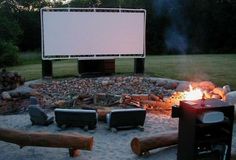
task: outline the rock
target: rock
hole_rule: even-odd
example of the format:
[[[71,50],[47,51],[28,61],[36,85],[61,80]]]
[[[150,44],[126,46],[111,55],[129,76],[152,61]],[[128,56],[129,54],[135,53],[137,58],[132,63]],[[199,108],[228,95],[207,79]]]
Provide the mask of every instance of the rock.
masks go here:
[[[36,97],[32,96],[30,98],[30,105],[35,105],[39,104],[38,99]]]
[[[198,88],[199,88],[199,82],[191,82],[191,85],[193,89]]]
[[[2,99],[6,100],[10,100],[11,98],[10,94],[8,92],[4,91],[4,93],[3,91],[1,95]]]
[[[20,97],[20,93],[16,92],[9,92],[9,93],[12,98],[16,98]]]
[[[115,82],[122,82],[123,80],[123,78],[121,77],[116,77],[115,80]]]
[[[227,93],[225,99],[227,100],[225,101],[232,105],[236,105],[236,91],[232,91],[232,92]]]
[[[157,83],[158,86],[161,87],[162,87],[168,83],[168,81],[166,80],[159,80]]]
[[[159,79],[154,77],[149,77],[151,78],[146,78],[144,79],[150,81],[150,83],[156,84],[157,83]]]
[[[22,77],[18,74],[15,72],[7,72],[4,68],[0,73],[0,77],[1,91],[6,91],[14,89],[18,86],[24,84],[24,80],[25,81],[23,77]]]
[[[178,87],[178,82],[172,81],[174,82],[167,82],[163,87],[168,90],[169,89],[173,90],[176,89],[177,85]]]
[[[214,93],[212,94],[217,94],[218,95],[222,98],[224,98],[226,93],[224,89],[219,87],[215,88],[214,88],[212,92]]]
[[[220,95],[216,94],[212,94],[211,98],[216,99],[221,99],[222,97]]]
[[[34,93],[37,91],[27,86],[21,86],[17,88],[8,92],[10,93],[8,94],[21,97],[26,97],[27,98],[31,96],[32,95],[36,95]]]
[[[143,81],[137,78],[134,78],[132,81],[132,83],[137,84]]]
[[[223,91],[224,89],[225,93],[229,93],[231,90],[229,85],[225,85],[224,87],[223,85]]]
[[[59,100],[55,102],[54,101],[54,105],[58,107],[64,107],[65,105],[65,101],[63,100]]]
[[[100,83],[104,86],[105,86],[109,84],[109,81],[105,80],[104,80]]]
[[[198,87],[203,89],[204,90],[212,91],[216,86],[215,85],[215,84],[210,81],[203,81],[199,83],[198,86]]]
[[[189,90],[189,88],[190,82],[180,82],[176,88],[177,93],[178,92],[181,92]]]
[[[41,83],[37,83],[35,84],[29,84],[29,87],[34,89],[39,88],[45,86]]]

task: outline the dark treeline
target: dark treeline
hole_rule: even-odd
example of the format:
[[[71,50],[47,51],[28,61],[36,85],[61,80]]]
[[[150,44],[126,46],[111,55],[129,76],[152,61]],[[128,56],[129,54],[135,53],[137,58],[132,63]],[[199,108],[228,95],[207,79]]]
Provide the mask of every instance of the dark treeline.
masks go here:
[[[0,64],[7,62],[2,62],[5,57],[12,57],[17,59],[17,54],[13,54],[20,51],[39,50],[40,52],[41,44],[40,15],[40,8],[45,7],[92,7],[113,8],[117,7],[126,8],[143,8],[147,10],[146,46],[147,46],[147,54],[175,54],[180,53],[184,54],[199,53],[235,53],[236,49],[236,0],[170,0],[73,0],[68,3],[63,3],[63,1],[33,0],[0,0]],[[10,61],[9,63],[17,63]]]

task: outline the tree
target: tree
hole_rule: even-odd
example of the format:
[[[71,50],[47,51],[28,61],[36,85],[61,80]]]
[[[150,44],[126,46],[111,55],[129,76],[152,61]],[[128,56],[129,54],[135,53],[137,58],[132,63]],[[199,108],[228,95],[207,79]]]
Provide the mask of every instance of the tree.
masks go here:
[[[197,1],[193,0],[189,0],[188,6],[185,7],[185,16],[189,18],[188,34],[190,38],[191,44],[191,51],[197,50],[199,52],[215,52],[213,53],[222,52],[231,52],[236,51],[235,45],[236,39],[236,29],[235,31],[236,25],[236,5],[227,1],[212,0],[208,1],[200,0]]]
[[[11,1],[7,1],[5,2],[0,4],[0,67],[1,67],[18,64],[19,60],[18,49],[17,45],[18,43],[19,37],[22,33],[22,31],[17,21],[14,17],[14,13],[15,11]]]
[[[81,8],[90,7],[99,7],[101,4],[101,0],[72,0],[69,4],[70,7],[77,7]]]
[[[24,34],[21,36],[21,40],[19,44],[19,48],[23,51],[30,50],[35,50],[40,48],[41,46],[41,32],[40,13],[40,9],[44,7],[52,7],[62,5],[62,3],[60,2],[52,2],[45,0],[41,0],[37,1],[33,0],[18,0],[17,9],[16,15],[15,15],[18,20],[19,24],[22,29]]]

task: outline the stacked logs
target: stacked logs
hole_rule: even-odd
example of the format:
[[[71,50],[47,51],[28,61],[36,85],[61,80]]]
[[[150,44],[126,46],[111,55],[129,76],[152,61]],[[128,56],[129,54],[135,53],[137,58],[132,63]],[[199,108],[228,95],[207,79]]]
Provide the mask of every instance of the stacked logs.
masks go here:
[[[121,103],[127,105],[132,105],[137,107],[142,108],[149,110],[154,110],[152,109],[159,110],[169,110],[173,105],[174,104],[170,102],[172,101],[164,100],[165,99],[161,96],[158,96],[153,94],[149,94],[147,95],[123,95],[122,98]]]
[[[2,69],[2,71],[0,73],[0,92],[14,89],[18,86],[22,85],[23,83],[24,85],[24,78],[17,73],[15,72],[8,72],[4,69]]]

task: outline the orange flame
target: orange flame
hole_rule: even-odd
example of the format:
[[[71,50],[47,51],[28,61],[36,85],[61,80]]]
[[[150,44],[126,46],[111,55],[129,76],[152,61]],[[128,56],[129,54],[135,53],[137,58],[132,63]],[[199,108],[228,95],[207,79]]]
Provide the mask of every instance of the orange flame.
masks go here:
[[[202,99],[203,95],[203,93],[201,89],[197,88],[193,89],[191,85],[189,85],[189,91],[184,91],[184,98],[182,99],[187,100],[195,100]]]

